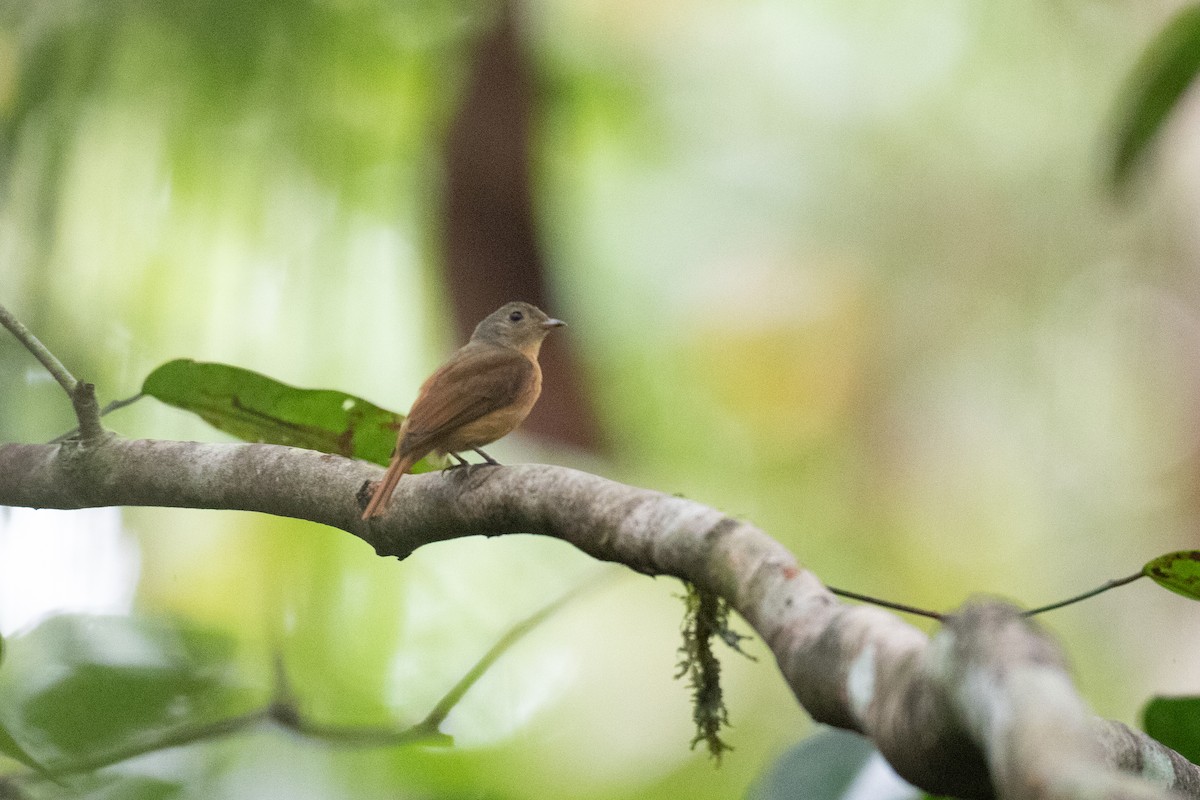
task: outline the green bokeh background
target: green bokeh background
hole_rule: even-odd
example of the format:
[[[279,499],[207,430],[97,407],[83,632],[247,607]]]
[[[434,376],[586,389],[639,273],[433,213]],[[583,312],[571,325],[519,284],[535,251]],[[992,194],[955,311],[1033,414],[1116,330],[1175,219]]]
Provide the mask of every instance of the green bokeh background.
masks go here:
[[[1195,155],[1196,104],[1186,102],[1131,192],[1118,202],[1106,186],[1106,135],[1123,77],[1178,2],[1026,1],[542,0],[521,5],[524,42],[537,68],[537,202],[558,315],[585,362],[611,453],[603,461],[512,436],[494,448],[501,461],[548,460],[694,498],[761,524],[828,583],[924,606],[946,609],[981,591],[1037,605],[1134,571],[1159,552],[1196,548],[1200,419],[1200,164]],[[0,116],[3,122],[0,298],[107,401],[134,393],[152,368],[176,357],[236,364],[299,386],[335,388],[402,411],[453,341],[437,254],[438,158],[474,37],[492,22],[493,5],[473,2],[10,1],[0,7]],[[672,680],[681,607],[673,583],[630,574],[571,605],[515,647],[472,691],[447,722],[455,750],[351,751],[264,732],[162,755],[127,784],[153,797],[170,775],[187,777],[187,797],[727,798],[741,795],[809,726],[769,660],[724,659],[733,751],[719,770],[687,746],[692,734],[686,688]],[[526,537],[441,543],[397,564],[343,533],[288,520],[233,513],[131,508],[119,520],[141,553],[133,612],[229,636],[243,687],[267,686],[272,651],[282,652],[305,713],[330,724],[415,722],[509,626],[604,569],[560,542]],[[1195,693],[1197,616],[1191,603],[1141,582],[1045,619],[1072,655],[1082,692],[1100,713],[1131,722],[1149,693]],[[69,403],[11,338],[0,336],[0,441],[44,441],[72,426]],[[110,425],[126,435],[209,440],[223,436],[178,410],[145,402],[113,414]]]

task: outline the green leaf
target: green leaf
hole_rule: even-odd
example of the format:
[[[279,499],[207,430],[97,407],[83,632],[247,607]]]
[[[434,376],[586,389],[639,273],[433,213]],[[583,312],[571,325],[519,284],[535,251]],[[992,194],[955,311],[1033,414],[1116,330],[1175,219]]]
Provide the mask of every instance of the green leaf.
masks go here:
[[[16,740],[6,728],[0,725],[0,752],[12,759],[32,769],[44,778],[51,781],[57,780],[48,769],[30,755]]]
[[[1143,710],[1143,727],[1148,734],[1163,744],[1179,753],[1193,763],[1200,764],[1200,697],[1156,697],[1149,702]]]
[[[389,462],[403,415],[383,409],[365,400],[339,391],[293,387],[256,372],[228,365],[179,359],[158,366],[144,381],[142,392],[168,404],[196,414],[214,427],[245,441],[287,445],[358,458],[383,465]],[[433,467],[423,460],[413,472],[427,471]]]
[[[209,723],[241,713],[263,700],[236,681],[233,660],[233,644],[230,637],[161,620],[64,614],[47,620],[28,633],[10,640],[9,656],[0,685],[0,721],[52,767],[52,771],[90,764],[99,765],[152,748],[185,725]]]
[[[116,771],[107,771],[86,776],[72,776],[69,784],[56,787],[38,787],[37,800],[170,800],[184,795],[184,784],[141,775],[123,774]],[[196,787],[191,787],[195,793],[190,796],[203,796],[203,790],[195,792]]]
[[[162,780],[145,776],[124,775],[111,781],[105,786],[87,794],[86,800],[171,800],[183,794],[184,786],[180,783]],[[65,797],[79,797],[76,793],[63,796]]]
[[[1134,168],[1157,135],[1182,96],[1200,71],[1200,5],[1195,4],[1185,8],[1177,14],[1148,46],[1127,80],[1118,105],[1112,169],[1112,183],[1118,190],[1127,183]]]
[[[1146,564],[1143,568],[1143,574],[1169,590],[1194,600],[1200,600],[1200,551],[1191,550],[1170,553],[1157,557]]]
[[[875,750],[869,739],[850,732],[834,728],[819,730],[783,754],[768,770],[748,795],[751,800],[791,800],[798,797],[807,800],[840,800],[857,777]]]
[[[4,726],[0,724],[0,753],[5,755],[37,772],[43,777],[53,781],[55,779],[47,769],[29,754]],[[5,642],[4,637],[0,635],[0,663],[4,662]]]

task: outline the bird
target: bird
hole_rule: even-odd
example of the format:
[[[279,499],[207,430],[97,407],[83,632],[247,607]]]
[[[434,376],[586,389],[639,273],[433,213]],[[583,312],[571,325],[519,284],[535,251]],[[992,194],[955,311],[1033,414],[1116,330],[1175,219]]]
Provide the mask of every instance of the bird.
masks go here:
[[[468,343],[456,351],[423,383],[409,413],[399,428],[396,447],[384,477],[376,484],[361,517],[366,521],[386,510],[398,481],[417,461],[431,453],[450,455],[462,465],[467,463],[459,454],[472,449],[490,464],[499,463],[479,449],[510,433],[525,419],[541,394],[542,374],[538,357],[543,340],[551,330],[567,325],[527,302],[514,301],[505,304],[478,323]]]

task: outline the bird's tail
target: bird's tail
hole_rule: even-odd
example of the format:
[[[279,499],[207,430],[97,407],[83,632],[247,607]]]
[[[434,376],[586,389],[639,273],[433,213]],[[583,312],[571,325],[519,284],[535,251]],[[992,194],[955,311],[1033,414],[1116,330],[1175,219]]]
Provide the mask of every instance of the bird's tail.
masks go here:
[[[398,451],[393,457],[382,480],[377,484],[362,516],[363,521],[369,519],[382,513],[388,506],[395,488],[403,475],[412,467],[416,460],[411,453],[402,456]]]

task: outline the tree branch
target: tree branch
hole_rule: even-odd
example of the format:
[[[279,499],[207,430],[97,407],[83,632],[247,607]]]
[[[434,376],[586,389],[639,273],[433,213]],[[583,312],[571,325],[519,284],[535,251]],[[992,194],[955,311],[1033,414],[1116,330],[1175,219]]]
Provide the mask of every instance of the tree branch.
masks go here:
[[[55,355],[22,323],[0,303],[0,324],[10,332],[46,369],[55,379],[69,396],[73,396],[78,381]]]
[[[379,468],[335,456],[280,446],[129,440],[111,436],[93,447],[0,445],[0,504],[47,508],[76,508],[113,505],[243,509],[309,520],[348,531],[372,545],[378,554],[403,558],[424,544],[465,536],[531,533],[559,537],[598,559],[620,563],[647,574],[679,576],[726,599],[764,639],[795,696],[814,719],[868,735],[904,778],[930,792],[971,799],[1167,798],[1167,787],[1200,799],[1200,769],[1149,738],[1088,714],[1070,683],[1057,648],[1035,624],[1004,604],[977,600],[949,618],[934,639],[881,609],[842,604],[781,545],[757,528],[693,501],[621,484],[575,470],[541,465],[490,467],[405,477],[386,515],[369,523],[362,522],[356,496],[366,480],[378,477]]]
[[[1115,588],[1126,585],[1144,577],[1145,573],[1140,571],[1131,575],[1122,578],[1109,580],[1100,586],[1066,599],[1025,611],[1024,614],[1031,617],[1077,603]]]
[[[100,422],[100,413],[93,384],[79,381],[51,351],[22,323],[0,303],[0,324],[10,332],[46,369],[65,391],[70,399],[79,424],[79,439],[89,444],[100,440],[106,434]]]

